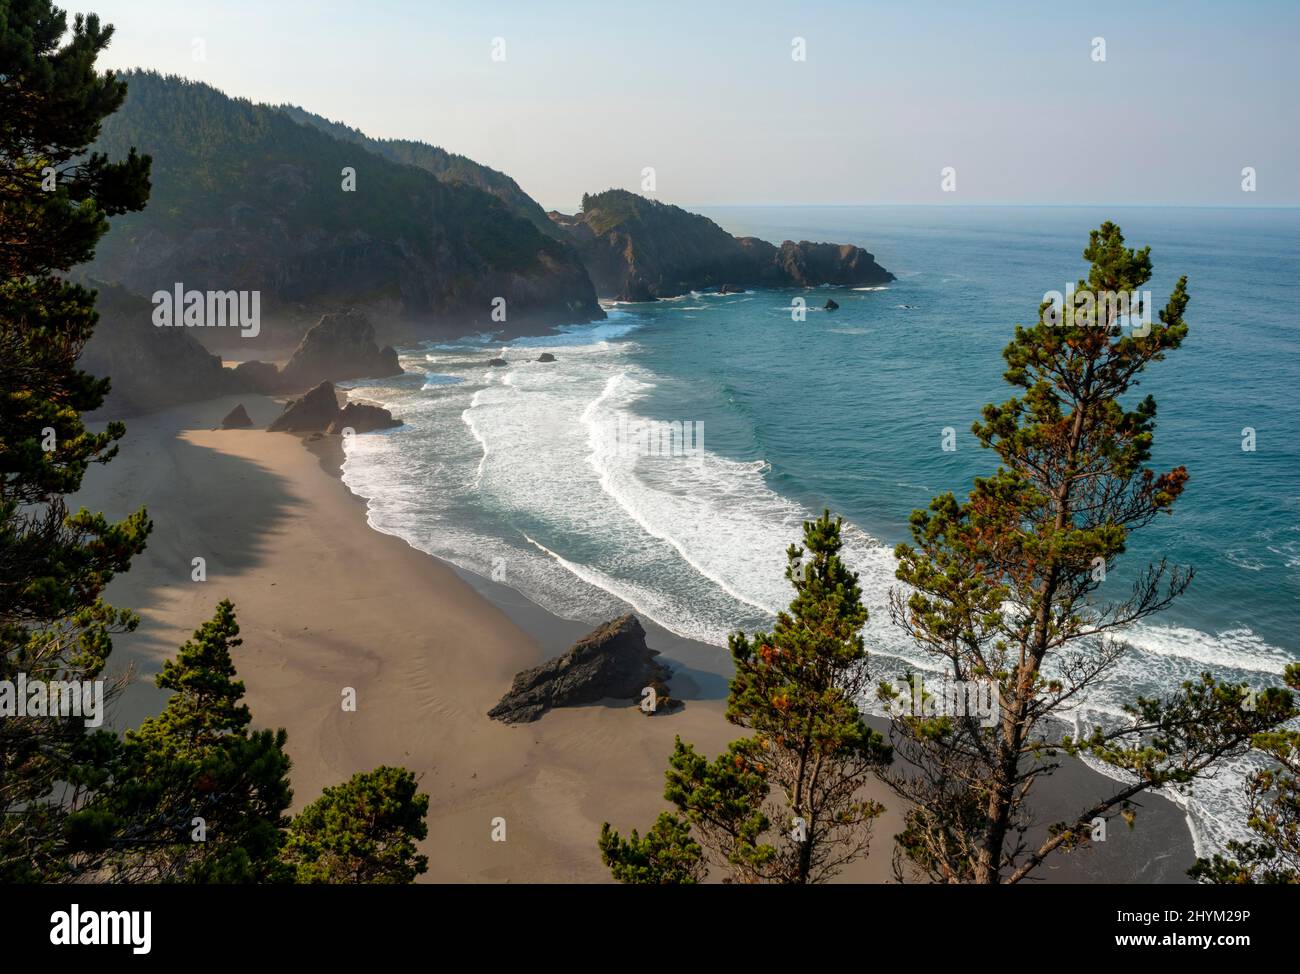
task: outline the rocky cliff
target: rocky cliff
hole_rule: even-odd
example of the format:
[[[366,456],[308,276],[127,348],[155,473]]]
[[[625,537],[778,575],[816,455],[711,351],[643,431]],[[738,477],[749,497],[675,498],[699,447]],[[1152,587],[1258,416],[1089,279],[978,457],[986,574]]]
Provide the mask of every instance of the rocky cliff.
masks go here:
[[[312,319],[341,305],[365,309],[390,337],[541,328],[548,324],[603,317],[587,274],[572,247],[548,235],[493,194],[467,182],[443,181],[433,171],[406,165],[297,121],[278,109],[228,97],[210,86],[136,70],[123,75],[129,86],[124,108],[106,120],[96,149],[117,157],[133,145],[153,157],[151,200],[144,212],[120,215],[100,245],[90,273],[146,297],[181,282],[186,289],[259,291],[263,319],[258,339],[241,341],[237,328],[204,329],[200,340],[208,347],[230,349],[292,348]],[[493,298],[505,298],[506,322],[492,319]],[[353,189],[347,189],[345,169],[354,173]]]
[[[733,237],[708,218],[622,190],[612,190],[584,197],[582,211],[573,217],[555,212],[548,214],[566,240],[575,246],[600,296],[629,301],[643,301],[680,295],[693,290],[730,289],[749,287],[806,287],[824,284],[862,286],[885,283],[894,279],[868,252],[854,245],[785,241],[779,247],[755,237]]]
[[[115,286],[87,280],[98,292],[96,307],[101,317],[78,361],[78,367],[96,377],[111,377],[111,388],[103,406],[90,415],[94,418],[115,418],[147,412],[190,401],[212,398],[248,389],[248,385],[222,366],[221,358],[208,352],[187,328],[155,328],[151,321],[153,305],[146,299]]]

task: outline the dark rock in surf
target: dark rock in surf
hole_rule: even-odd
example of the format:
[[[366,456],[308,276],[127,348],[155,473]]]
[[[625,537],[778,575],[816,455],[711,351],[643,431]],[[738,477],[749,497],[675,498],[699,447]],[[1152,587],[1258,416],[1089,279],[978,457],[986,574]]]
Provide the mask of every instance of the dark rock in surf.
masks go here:
[[[828,299],[824,306],[824,310],[831,311],[839,309],[840,305],[832,299]]]
[[[552,353],[544,352],[538,357],[537,362],[543,363],[552,362],[557,361],[555,357]]]
[[[389,410],[370,404],[348,402],[325,431],[332,434],[341,434],[344,429],[349,429],[358,434],[401,426],[402,422],[394,419]]]

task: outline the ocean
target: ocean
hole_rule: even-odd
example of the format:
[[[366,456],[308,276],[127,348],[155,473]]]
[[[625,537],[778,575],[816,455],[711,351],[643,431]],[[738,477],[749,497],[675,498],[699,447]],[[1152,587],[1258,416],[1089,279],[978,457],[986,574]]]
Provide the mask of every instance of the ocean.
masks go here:
[[[556,615],[594,625],[631,608],[675,633],[724,648],[729,631],[765,628],[791,595],[783,574],[786,546],[799,540],[801,522],[826,508],[846,519],[846,559],[858,571],[871,617],[865,632],[875,674],[933,667],[888,620],[894,544],[907,539],[907,515],[940,492],[967,493],[972,477],[993,472],[997,459],[969,434],[983,404],[1011,397],[1000,354],[1018,323],[1031,324],[1043,295],[1081,277],[1088,231],[1108,219],[1121,225],[1129,245],[1152,247],[1154,303],[1160,309],[1179,274],[1189,277],[1189,335],[1183,347],[1149,369],[1137,392],[1159,402],[1153,464],[1160,471],[1183,463],[1192,478],[1174,512],[1135,534],[1107,585],[1123,593],[1138,568],[1161,557],[1197,570],[1191,589],[1175,606],[1126,633],[1133,651],[1075,715],[1082,724],[1119,719],[1124,701],[1177,686],[1203,671],[1264,686],[1300,655],[1300,465],[1295,397],[1300,385],[1300,209],[1117,207],[722,207],[701,210],[735,235],[860,244],[898,277],[888,286],[691,295],[652,304],[610,305],[608,321],[564,327],[556,335],[499,343],[487,334],[400,350],[405,375],[352,385],[359,396],[381,402],[406,423],[398,430],[350,439],[343,480],[367,501],[371,524],[457,566],[507,585]],[[1240,834],[1243,761],[1179,800],[1202,854]],[[617,432],[653,421],[701,433],[702,449],[661,456],[627,448]],[[791,321],[795,296],[807,301],[806,321]],[[510,362],[504,369],[485,365],[498,353]]]

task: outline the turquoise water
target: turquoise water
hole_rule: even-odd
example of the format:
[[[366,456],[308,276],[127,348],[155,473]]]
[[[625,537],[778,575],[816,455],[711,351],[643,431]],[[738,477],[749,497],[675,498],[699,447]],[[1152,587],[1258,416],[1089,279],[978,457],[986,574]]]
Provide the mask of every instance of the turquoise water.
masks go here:
[[[1138,533],[1108,584],[1122,586],[1135,568],[1162,556],[1198,571],[1191,590],[1176,607],[1130,632],[1133,650],[1110,682],[1080,708],[1081,720],[1114,720],[1133,693],[1158,691],[1205,669],[1258,684],[1271,679],[1300,651],[1300,450],[1293,432],[1300,364],[1296,298],[1300,280],[1300,210],[1122,208],[864,207],[860,208],[726,208],[706,212],[733,234],[860,243],[899,278],[885,289],[753,292],[611,307],[609,321],[503,346],[486,336],[402,351],[405,376],[357,390],[390,406],[407,425],[386,435],[355,438],[349,447],[344,480],[369,501],[371,524],[465,568],[508,584],[557,614],[594,623],[630,606],[675,632],[722,646],[729,630],[763,626],[790,596],[782,575],[785,546],[798,538],[800,521],[826,506],[848,520],[846,556],[860,574],[869,610],[868,641],[881,672],[928,663],[888,622],[894,544],[905,539],[907,515],[937,492],[969,490],[970,479],[996,466],[968,432],[983,403],[1008,398],[1000,354],[1016,324],[1031,321],[1044,294],[1080,277],[1088,230],[1108,218],[1122,225],[1130,245],[1152,246],[1154,303],[1160,308],[1178,274],[1190,278],[1189,337],[1183,348],[1151,368],[1140,389],[1159,401],[1154,464],[1188,466],[1192,480],[1174,515]],[[689,456],[652,456],[621,448],[616,431],[630,421],[702,423],[704,452]],[[1190,818],[1202,849],[1234,833],[1240,767],[1189,801]],[[806,322],[791,321],[790,300],[802,295],[810,306]],[[940,449],[945,426],[956,430],[956,452]],[[1241,450],[1244,427],[1256,430],[1256,451]],[[508,368],[486,368],[489,352],[506,356]],[[542,346],[556,353],[553,365],[533,362]],[[832,294],[840,310],[819,310]]]

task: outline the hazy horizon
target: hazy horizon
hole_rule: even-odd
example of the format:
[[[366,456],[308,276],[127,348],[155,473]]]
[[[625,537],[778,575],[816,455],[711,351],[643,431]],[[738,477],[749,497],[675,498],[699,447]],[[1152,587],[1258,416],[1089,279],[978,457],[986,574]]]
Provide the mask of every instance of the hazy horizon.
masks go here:
[[[119,29],[104,64],[179,74],[260,103],[293,103],[377,137],[422,140],[505,172],[547,209],[576,210],[582,194],[617,186],[641,192],[643,167],[655,168],[655,197],[685,206],[763,205],[966,204],[1300,205],[1300,133],[1289,119],[1300,75],[1288,43],[1300,27],[1300,9],[1268,0],[1244,6],[1158,3],[1136,10],[1108,1],[1085,13],[1004,2],[980,11],[955,4],[859,6],[834,3],[797,11],[769,3],[694,8],[681,3],[610,11],[591,4],[562,15],[510,2],[472,11],[399,0],[366,5],[250,2],[167,4],[154,0],[86,0],[69,11],[92,11]],[[940,188],[944,167],[956,169],[956,192]],[[1244,167],[1256,172],[1256,192],[1241,191]],[[1105,39],[1105,61],[1094,60],[1095,38]],[[806,60],[794,61],[795,38],[803,38]]]

